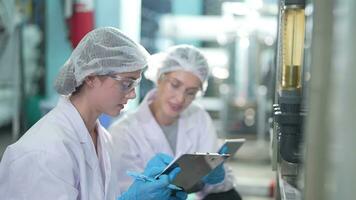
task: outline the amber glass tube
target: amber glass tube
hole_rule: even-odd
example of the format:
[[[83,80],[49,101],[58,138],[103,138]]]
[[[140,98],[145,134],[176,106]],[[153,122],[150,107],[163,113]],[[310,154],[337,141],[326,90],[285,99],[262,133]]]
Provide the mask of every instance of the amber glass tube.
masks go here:
[[[283,44],[282,54],[283,58],[282,62],[282,72],[281,83],[282,89],[297,89],[301,88],[301,75],[302,71],[303,55],[305,28],[305,14],[304,9],[298,8],[287,8],[284,10],[283,21]]]

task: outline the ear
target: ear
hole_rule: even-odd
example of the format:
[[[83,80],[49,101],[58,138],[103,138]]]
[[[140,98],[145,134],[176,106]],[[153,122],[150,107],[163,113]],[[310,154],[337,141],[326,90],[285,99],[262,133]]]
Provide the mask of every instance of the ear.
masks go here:
[[[89,76],[85,78],[84,81],[89,88],[93,88],[95,85],[95,80],[96,82],[95,78],[96,80],[95,76]]]

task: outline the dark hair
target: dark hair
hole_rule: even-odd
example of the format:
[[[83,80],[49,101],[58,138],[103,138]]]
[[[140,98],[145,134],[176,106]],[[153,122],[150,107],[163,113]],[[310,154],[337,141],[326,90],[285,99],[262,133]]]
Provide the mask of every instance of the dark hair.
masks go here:
[[[76,95],[80,92],[84,85],[84,81],[82,84],[76,87],[74,92],[72,92],[71,96],[72,94],[72,96],[75,95]]]

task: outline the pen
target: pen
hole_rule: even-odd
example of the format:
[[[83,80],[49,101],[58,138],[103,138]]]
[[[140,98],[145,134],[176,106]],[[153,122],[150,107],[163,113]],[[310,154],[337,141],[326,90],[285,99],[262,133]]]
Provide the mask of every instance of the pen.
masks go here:
[[[154,179],[147,176],[143,174],[135,172],[129,171],[125,172],[130,176],[136,179],[136,180],[140,180],[145,182],[149,181],[147,182],[153,182],[154,180]],[[177,185],[169,184],[168,187],[169,188],[173,190],[182,190],[182,189],[176,186]]]

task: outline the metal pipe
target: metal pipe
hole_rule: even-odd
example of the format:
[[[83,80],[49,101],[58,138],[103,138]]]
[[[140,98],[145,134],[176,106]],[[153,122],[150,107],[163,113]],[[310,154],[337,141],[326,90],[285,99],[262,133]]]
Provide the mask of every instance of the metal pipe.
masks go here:
[[[306,130],[305,198],[307,200],[325,200],[354,199],[356,195],[355,185],[356,175],[355,171],[356,167],[356,158],[353,153],[356,152],[356,136],[355,132],[356,128],[355,118],[356,112],[356,81],[355,77],[356,71],[356,57],[354,52],[356,52],[356,29],[354,25],[356,2],[353,0],[314,0],[314,30],[313,34],[311,84],[310,96],[311,100],[310,107],[310,113]]]

